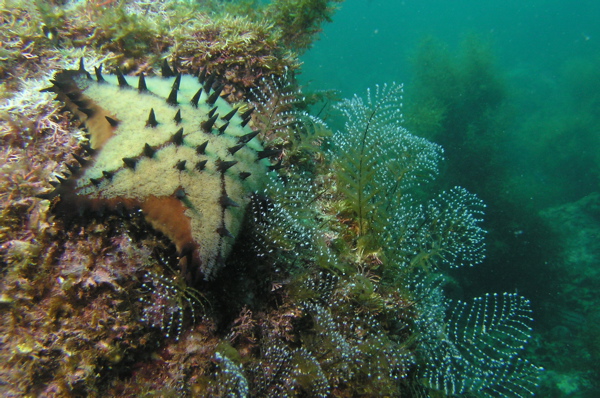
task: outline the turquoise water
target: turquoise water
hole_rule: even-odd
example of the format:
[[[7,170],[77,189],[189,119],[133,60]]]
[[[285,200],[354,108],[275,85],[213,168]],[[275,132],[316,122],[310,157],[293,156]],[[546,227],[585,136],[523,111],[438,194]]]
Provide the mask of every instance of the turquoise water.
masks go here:
[[[600,3],[595,1],[395,1],[347,0],[334,18],[334,22],[325,26],[319,41],[303,57],[304,64],[301,79],[310,89],[336,89],[345,98],[382,82],[405,82],[405,113],[407,128],[445,146],[446,164],[441,185],[461,184],[484,199],[488,205],[485,222],[488,229],[488,258],[483,265],[453,275],[463,287],[455,294],[460,297],[492,291],[517,291],[532,300],[535,310],[537,340],[530,349],[530,358],[547,369],[539,396],[566,397],[600,397],[600,274],[598,267],[600,256],[600,200],[598,196],[600,165]]]
[[[483,2],[462,0],[449,2],[443,1],[347,0],[334,17],[334,23],[325,25],[320,39],[304,57],[303,78],[321,88],[332,88],[340,90],[347,96],[379,82],[388,80],[409,81],[411,74],[408,59],[423,36],[432,35],[442,40],[451,47],[455,47],[467,33],[475,33],[490,41],[494,46],[499,65],[513,73],[523,73],[527,69],[543,75],[537,78],[552,78],[568,59],[578,57],[592,57],[600,52],[600,25],[597,21],[600,10],[600,3],[593,1],[546,1],[526,2],[514,0],[508,1]]]

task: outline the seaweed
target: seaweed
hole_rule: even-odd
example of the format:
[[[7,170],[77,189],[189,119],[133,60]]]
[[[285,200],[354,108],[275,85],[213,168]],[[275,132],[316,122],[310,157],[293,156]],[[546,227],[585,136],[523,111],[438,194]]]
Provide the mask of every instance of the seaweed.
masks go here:
[[[369,91],[365,100],[356,96],[352,99],[343,101],[337,108],[346,116],[345,131],[338,131],[334,136],[332,154],[335,158],[338,189],[343,196],[349,213],[356,217],[355,234],[360,246],[368,250],[374,250],[384,242],[376,241],[388,223],[388,219],[407,192],[416,185],[424,184],[432,180],[438,174],[438,163],[441,158],[442,149],[437,145],[409,133],[402,126],[402,85],[392,84],[391,85],[377,86],[373,95]]]
[[[345,0],[273,0],[266,9],[265,13],[270,20],[274,21],[276,28],[281,31],[281,38],[285,46],[300,52],[309,48],[315,37],[320,31],[323,22],[332,22],[332,17],[337,8],[335,4],[343,2]]]

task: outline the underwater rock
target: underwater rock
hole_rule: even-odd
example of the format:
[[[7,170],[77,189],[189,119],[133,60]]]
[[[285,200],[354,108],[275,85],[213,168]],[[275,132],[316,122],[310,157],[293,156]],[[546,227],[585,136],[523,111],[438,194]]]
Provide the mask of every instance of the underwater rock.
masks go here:
[[[600,244],[597,238],[600,234],[600,193],[592,193],[576,201],[544,210],[541,214],[553,231],[560,236],[565,263],[564,265],[565,271],[572,272],[577,276],[584,275],[599,275],[597,268],[597,259],[600,254]]]
[[[197,77],[174,72],[165,62],[162,77],[146,77],[141,73],[136,84],[117,70],[116,75],[103,75],[101,68],[96,68],[94,79],[81,64],[79,70],[64,70],[57,73],[47,91],[55,92],[59,101],[79,120],[89,133],[89,144],[82,145],[89,158],[73,154],[76,162],[67,165],[69,172],[52,183],[56,189],[39,197],[46,199],[61,197],[54,210],[67,216],[88,211],[104,213],[105,209],[130,210],[141,209],[147,221],[174,243],[180,255],[184,269],[191,263],[195,275],[210,279],[223,264],[241,227],[251,193],[259,190],[269,170],[270,161],[262,155],[266,152],[255,137],[258,133],[247,126],[252,109],[239,112],[220,97],[222,86],[216,86],[214,77],[201,72]]]

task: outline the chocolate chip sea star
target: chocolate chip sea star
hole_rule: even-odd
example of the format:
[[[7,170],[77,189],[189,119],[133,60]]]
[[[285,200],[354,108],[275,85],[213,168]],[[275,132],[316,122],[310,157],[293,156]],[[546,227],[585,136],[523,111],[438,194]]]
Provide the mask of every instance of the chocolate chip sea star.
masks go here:
[[[264,149],[256,137],[259,133],[248,127],[251,109],[241,112],[219,97],[223,86],[215,85],[215,78],[201,71],[197,76],[177,74],[164,62],[162,77],[128,77],[117,71],[115,75],[103,75],[101,68],[95,68],[95,77],[88,73],[81,62],[78,70],[65,70],[57,72],[46,91],[56,92],[58,100],[65,104],[65,109],[81,120],[89,135],[89,144],[82,145],[88,157],[73,155],[77,163],[67,165],[70,172],[53,183],[55,190],[40,196],[50,200],[60,195],[56,208],[59,212],[76,212],[80,209],[101,210],[105,208],[139,208],[153,228],[163,233],[174,243],[185,266],[189,265],[206,279],[213,277],[227,257],[240,230],[251,194],[261,188],[271,167],[269,159],[273,151]]]

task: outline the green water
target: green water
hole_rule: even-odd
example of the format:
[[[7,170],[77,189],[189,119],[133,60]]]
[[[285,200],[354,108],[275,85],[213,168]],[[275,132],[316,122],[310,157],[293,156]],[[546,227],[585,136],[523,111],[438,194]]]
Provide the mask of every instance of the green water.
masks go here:
[[[599,1],[448,1],[347,0],[305,56],[301,80],[310,89],[335,89],[345,98],[384,82],[405,82],[405,122],[410,131],[444,145],[446,160],[441,186],[463,185],[487,201],[488,258],[481,266],[455,274],[462,287],[455,295],[461,297],[489,291],[517,291],[531,299],[535,309],[537,339],[530,348],[530,358],[547,369],[539,396],[566,397],[600,397],[600,273],[598,269],[600,246],[595,242],[600,234],[600,201],[597,195],[600,170],[600,7]],[[331,118],[332,128],[339,128]]]
[[[412,75],[408,60],[420,39],[427,35],[438,37],[453,48],[469,33],[475,33],[490,41],[494,46],[499,63],[507,72],[517,74],[531,71],[538,80],[553,79],[567,60],[576,57],[592,58],[600,52],[600,25],[596,22],[600,11],[600,4],[594,1],[547,1],[525,2],[515,0],[509,1],[481,2],[464,0],[449,2],[444,1],[346,0],[334,18],[334,23],[325,26],[320,39],[304,57],[304,80],[312,82],[315,86],[339,89],[347,96],[384,80],[394,79],[407,83]]]

